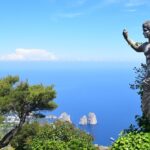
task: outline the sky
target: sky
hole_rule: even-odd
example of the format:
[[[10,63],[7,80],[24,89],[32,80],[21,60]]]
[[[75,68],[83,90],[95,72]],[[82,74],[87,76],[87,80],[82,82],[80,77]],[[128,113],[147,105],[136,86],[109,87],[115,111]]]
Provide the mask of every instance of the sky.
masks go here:
[[[0,61],[3,62],[33,61],[38,62],[48,61],[85,62],[125,62],[129,63],[134,62],[145,62],[145,58],[143,54],[135,53],[124,40],[122,36],[122,32],[125,27],[128,31],[129,35],[134,41],[141,42],[145,42],[142,31],[142,23],[150,19],[149,13],[150,5],[149,0],[0,0]]]

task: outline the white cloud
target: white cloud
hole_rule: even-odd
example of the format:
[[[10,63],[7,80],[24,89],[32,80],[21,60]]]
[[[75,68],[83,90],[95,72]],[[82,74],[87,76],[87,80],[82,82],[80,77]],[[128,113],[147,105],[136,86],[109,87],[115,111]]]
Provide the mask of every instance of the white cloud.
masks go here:
[[[77,1],[71,0],[62,0],[62,3],[63,7],[61,8],[61,12],[58,8],[59,11],[52,14],[51,15],[51,19],[54,21],[59,21],[59,19],[72,19],[83,16],[91,14],[104,8],[108,6],[115,5],[119,5],[122,9],[123,11],[132,13],[137,11],[138,10],[137,8],[144,5],[146,5],[150,2],[147,0],[103,0],[97,1],[99,0],[93,0],[93,3],[90,3],[90,0],[75,0]],[[50,0],[53,1],[58,2],[58,0]],[[86,5],[86,10],[85,8]]]
[[[86,1],[90,1],[88,0],[62,0],[58,2],[61,2],[62,5],[66,7],[69,7],[67,6],[72,7],[78,7],[82,6],[88,2]],[[54,3],[55,1],[55,3],[59,1],[57,0],[52,0],[49,2]]]
[[[107,6],[108,4],[108,6],[111,5],[121,5],[119,6],[123,7],[123,11],[131,13],[138,11],[138,8],[142,6],[150,6],[149,4],[149,0],[103,0],[104,4],[103,7]]]
[[[127,8],[133,8],[145,5],[148,5],[149,4],[149,0],[104,0],[102,1],[106,4],[104,5],[118,4],[119,4]]]
[[[53,54],[46,50],[38,49],[27,49],[19,48],[21,49],[16,49],[15,52],[7,54],[0,54],[0,61],[50,61],[75,62],[134,62],[139,61],[143,62],[144,59],[145,61],[145,57],[141,55],[133,53],[129,54],[119,54],[117,53],[112,55],[108,54],[100,54],[100,53],[96,55],[94,53],[91,57],[91,55],[71,54],[72,53],[64,54],[60,55],[59,57]]]
[[[71,6],[75,7],[79,7],[85,5],[86,4],[88,0],[75,0],[77,1],[72,1],[71,4]]]
[[[63,18],[73,18],[83,15],[82,13],[61,13],[57,15],[58,17]]]
[[[136,9],[125,9],[125,12],[129,12],[133,13],[137,11]]]
[[[107,4],[112,4],[122,2],[125,0],[105,0],[103,1]]]
[[[82,5],[86,3],[88,1],[86,0],[78,0],[78,2],[77,0],[78,4]]]
[[[58,59],[57,56],[56,56],[48,51],[47,50],[37,49],[28,49],[18,48],[20,49],[16,49],[16,51],[12,53],[6,54],[0,54],[0,61],[53,61]]]
[[[146,0],[130,0],[126,2],[125,6],[128,7],[135,7],[144,5],[148,3],[148,1]]]

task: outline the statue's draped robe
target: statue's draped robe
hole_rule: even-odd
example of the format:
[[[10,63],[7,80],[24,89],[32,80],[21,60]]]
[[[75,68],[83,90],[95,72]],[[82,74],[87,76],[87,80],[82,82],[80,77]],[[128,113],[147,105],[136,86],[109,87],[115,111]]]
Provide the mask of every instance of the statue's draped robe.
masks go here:
[[[142,109],[144,116],[146,116],[150,121],[150,77],[147,77],[143,82],[143,89],[142,104]]]

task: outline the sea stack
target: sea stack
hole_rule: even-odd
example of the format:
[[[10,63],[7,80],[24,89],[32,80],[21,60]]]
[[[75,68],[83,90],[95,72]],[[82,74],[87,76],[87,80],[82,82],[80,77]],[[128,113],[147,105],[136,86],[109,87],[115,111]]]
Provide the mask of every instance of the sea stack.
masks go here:
[[[49,119],[57,119],[57,116],[53,115],[48,115],[44,118]]]
[[[59,117],[60,120],[62,121],[66,121],[72,123],[70,116],[71,115],[69,115],[65,112],[61,113],[61,115]]]
[[[88,121],[86,115],[84,115],[84,116],[80,118],[79,124],[82,125],[87,125],[88,123]]]
[[[97,124],[97,121],[95,113],[90,112],[88,115],[88,124],[95,125]]]

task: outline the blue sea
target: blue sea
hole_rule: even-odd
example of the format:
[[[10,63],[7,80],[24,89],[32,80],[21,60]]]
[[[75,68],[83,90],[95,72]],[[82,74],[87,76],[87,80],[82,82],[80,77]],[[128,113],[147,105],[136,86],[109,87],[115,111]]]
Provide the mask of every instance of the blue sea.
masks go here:
[[[71,119],[76,126],[81,128],[92,134],[95,138],[94,143],[105,145],[111,145],[110,137],[117,138],[121,130],[128,128],[131,123],[135,125],[135,115],[141,115],[140,102],[140,98],[135,91],[130,89],[129,84],[134,82],[135,75],[133,69],[136,65],[138,67],[141,65],[134,63],[103,63],[97,62],[93,63],[77,62],[79,63],[69,62],[62,62],[44,63],[36,62],[38,63],[29,62],[27,63],[1,63],[0,65],[1,69],[0,73],[0,77],[4,77],[6,75],[19,75],[22,80],[28,80],[32,84],[36,84],[41,83],[45,85],[53,84],[57,92],[57,97],[55,100],[59,107],[55,110],[51,112],[47,111],[44,111],[45,114],[51,114],[59,116],[62,112],[66,112],[71,115]],[[78,124],[79,120],[83,115],[87,115],[89,112],[93,112],[97,115],[98,124],[94,126],[90,126],[80,127]]]

